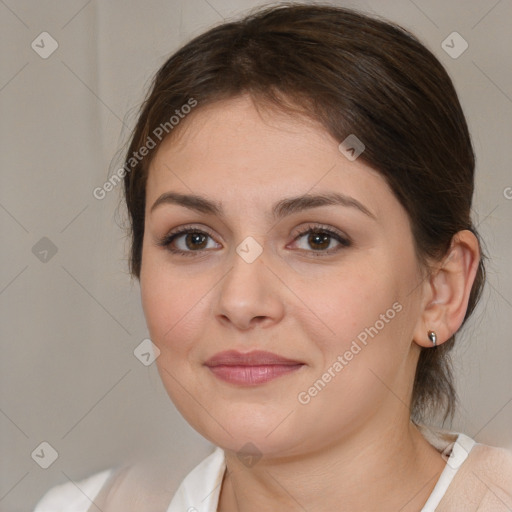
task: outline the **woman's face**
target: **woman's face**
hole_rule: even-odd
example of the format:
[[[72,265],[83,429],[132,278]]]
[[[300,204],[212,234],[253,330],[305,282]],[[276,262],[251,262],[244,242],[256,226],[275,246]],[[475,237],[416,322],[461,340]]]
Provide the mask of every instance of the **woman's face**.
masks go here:
[[[303,120],[265,111],[262,119],[246,95],[205,108],[186,121],[179,138],[165,141],[153,159],[148,177],[141,277],[142,303],[152,341],[161,351],[156,363],[165,388],[182,415],[202,435],[225,449],[237,451],[249,442],[266,455],[290,455],[321,449],[364,430],[374,437],[383,423],[407,415],[418,350],[411,338],[421,312],[421,272],[416,259],[408,217],[382,176],[358,159],[350,161],[324,129]],[[240,361],[219,358],[217,367],[206,362],[223,351],[272,352],[277,358]],[[176,236],[166,247],[158,243],[182,227],[192,232]],[[336,193],[339,201],[325,201]],[[315,195],[325,199],[304,201]],[[216,205],[217,210],[205,206],[205,202]],[[198,196],[203,202],[185,196]],[[356,135],[364,142],[364,133]]]

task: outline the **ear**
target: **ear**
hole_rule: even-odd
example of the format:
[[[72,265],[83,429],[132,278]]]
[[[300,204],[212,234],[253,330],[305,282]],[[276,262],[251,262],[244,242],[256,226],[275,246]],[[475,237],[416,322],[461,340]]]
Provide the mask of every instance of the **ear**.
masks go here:
[[[448,253],[440,263],[432,272],[429,279],[425,281],[423,288],[423,297],[422,312],[414,331],[414,340],[418,345],[429,348],[433,346],[428,337],[428,331],[433,330],[437,336],[436,346],[446,341],[460,328],[466,313],[470,294],[477,271],[480,259],[480,250],[478,240],[470,230],[462,230],[454,235]]]

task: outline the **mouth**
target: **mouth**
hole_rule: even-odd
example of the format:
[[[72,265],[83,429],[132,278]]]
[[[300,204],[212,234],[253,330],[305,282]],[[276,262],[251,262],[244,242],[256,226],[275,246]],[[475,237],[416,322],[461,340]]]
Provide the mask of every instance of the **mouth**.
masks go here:
[[[273,353],[262,351],[254,351],[246,353],[242,353],[232,350],[219,353],[208,360],[203,364],[220,380],[234,384],[245,386],[252,386],[262,384],[296,371],[302,367],[304,363],[286,358]]]

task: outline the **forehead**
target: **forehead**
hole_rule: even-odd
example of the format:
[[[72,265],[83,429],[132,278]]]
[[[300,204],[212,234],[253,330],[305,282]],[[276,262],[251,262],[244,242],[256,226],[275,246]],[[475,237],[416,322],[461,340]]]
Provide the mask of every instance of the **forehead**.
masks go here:
[[[338,149],[339,143],[319,124],[300,116],[293,116],[273,110],[257,109],[250,98],[243,97],[224,101],[196,110],[184,123],[174,137],[164,140],[151,163],[147,185],[147,209],[151,206],[160,194],[172,190],[197,194],[234,203],[241,207],[250,205],[262,207],[285,196],[294,196],[322,191],[337,191],[374,205],[379,209],[379,197],[384,201],[381,207],[386,208],[386,202],[393,201],[394,197],[383,176],[358,159],[350,161]]]

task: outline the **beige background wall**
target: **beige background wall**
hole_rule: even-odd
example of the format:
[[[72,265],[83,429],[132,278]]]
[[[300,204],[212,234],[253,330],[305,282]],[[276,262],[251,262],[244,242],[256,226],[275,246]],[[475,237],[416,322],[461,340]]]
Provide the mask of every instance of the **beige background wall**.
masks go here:
[[[119,225],[123,215],[116,215],[120,186],[103,200],[94,199],[91,191],[105,182],[113,156],[123,143],[149,79],[174,49],[210,26],[260,3],[256,0],[49,1],[0,0],[0,31],[2,54],[0,61],[1,152],[0,213],[2,260],[0,267],[0,454],[0,511],[30,510],[49,486],[78,479],[138,455],[166,451],[175,462],[177,477],[185,475],[212,447],[190,428],[178,415],[163,389],[154,365],[146,368],[132,352],[147,335],[139,299],[138,285],[127,275],[127,246]],[[512,244],[512,78],[511,0],[385,0],[338,2],[382,15],[414,31],[446,66],[455,83],[468,118],[478,158],[477,194],[474,213],[492,258],[489,264],[489,283],[477,315],[470,324],[455,353],[458,383],[462,404],[454,426],[482,442],[512,448],[512,272],[511,268]],[[47,469],[42,469],[30,455],[44,441],[57,450],[59,458]],[[467,50],[455,60],[440,45],[455,30],[470,44]],[[58,44],[56,51],[45,59],[38,55],[51,51],[52,40],[40,33],[47,32]]]

